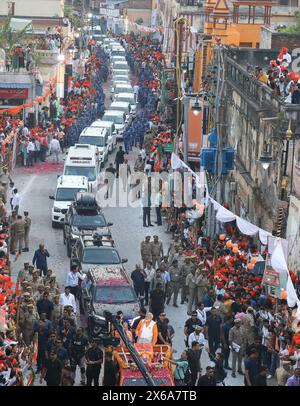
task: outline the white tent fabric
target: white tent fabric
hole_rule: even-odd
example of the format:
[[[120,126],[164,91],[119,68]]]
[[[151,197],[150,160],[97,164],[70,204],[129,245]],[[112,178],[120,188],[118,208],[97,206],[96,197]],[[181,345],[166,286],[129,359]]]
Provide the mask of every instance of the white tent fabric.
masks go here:
[[[235,214],[228,210],[224,207],[220,205],[220,206],[217,212],[216,217],[218,221],[223,222],[230,222],[236,220],[237,216]]]
[[[276,238],[274,242],[275,245],[273,253],[271,257],[271,263],[272,267],[276,272],[281,273],[288,272],[288,268],[286,262],[280,238]]]
[[[240,231],[244,234],[252,236],[258,233],[259,229],[258,227],[245,220],[240,217],[236,216],[236,219],[237,225]]]
[[[267,245],[268,243],[268,237],[273,235],[271,233],[264,230],[260,228],[259,229],[259,236],[260,240],[263,245]]]
[[[207,200],[209,199],[217,212],[216,217],[218,221],[223,222],[230,222],[236,220],[238,228],[242,233],[246,235],[253,236],[258,233],[260,240],[263,245],[267,245],[268,241],[268,236],[271,236],[272,234],[241,218],[225,208],[215,200],[208,195],[208,188],[206,192]],[[199,176],[187,165],[174,153],[172,153],[171,160],[171,165],[173,170],[175,170],[184,167],[188,169],[196,178],[197,182],[197,187],[201,182]]]
[[[182,165],[183,161],[174,153],[172,153],[171,158],[171,166],[173,170],[175,170],[180,168],[184,165]]]

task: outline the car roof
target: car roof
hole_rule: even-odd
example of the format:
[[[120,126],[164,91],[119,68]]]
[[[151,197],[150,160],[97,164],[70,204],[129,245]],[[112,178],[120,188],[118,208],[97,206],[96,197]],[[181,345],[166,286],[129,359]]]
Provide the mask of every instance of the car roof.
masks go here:
[[[113,104],[112,102],[110,107],[115,107],[113,106],[120,107],[118,106],[123,107],[128,107],[129,103],[125,101],[114,101]]]
[[[122,266],[98,266],[93,268],[90,268],[89,273],[95,284],[99,286],[100,285],[108,286],[111,285],[124,285],[131,286],[129,279],[125,271]]]
[[[81,188],[79,187],[85,188],[83,187],[87,188],[88,186],[88,181],[86,177],[84,176],[62,175],[58,177],[57,182],[57,188],[68,188],[66,187],[72,188],[76,187]]]
[[[129,93],[123,92],[124,93],[120,93],[116,94],[116,98],[118,99],[119,98],[134,98],[134,94],[133,93]],[[118,101],[117,99],[116,101]]]
[[[104,115],[105,117],[105,114],[119,116],[119,115],[123,115],[124,113],[123,111],[111,110],[107,110]]]
[[[110,127],[114,125],[111,121],[101,120],[100,119],[95,121],[90,125],[95,128],[95,127],[102,128],[106,128]]]
[[[107,131],[105,128],[101,127],[87,127],[81,132],[80,136],[102,136],[104,137],[106,135]]]

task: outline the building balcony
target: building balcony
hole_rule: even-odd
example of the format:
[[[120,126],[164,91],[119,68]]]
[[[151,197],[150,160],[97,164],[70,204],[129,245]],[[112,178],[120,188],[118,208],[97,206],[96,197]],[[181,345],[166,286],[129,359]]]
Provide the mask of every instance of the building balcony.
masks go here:
[[[59,49],[55,49],[53,50],[35,50],[35,53],[38,65],[56,65],[58,62],[58,57],[60,53]]]
[[[237,62],[239,59],[239,50],[233,54],[228,52],[225,59],[227,73],[226,78],[227,81],[233,89],[242,96],[246,97],[247,101],[257,112],[264,111],[269,111],[275,115],[281,112],[285,113],[285,116],[289,115],[295,121],[299,122],[300,118],[300,104],[290,104],[285,102],[285,98],[280,97],[275,95],[273,90],[267,85],[255,79],[253,75],[248,72],[246,67]],[[260,66],[264,67],[269,63],[266,60],[277,59],[273,56],[274,51],[266,50],[253,50],[254,52],[263,51],[265,60],[264,59],[264,63],[257,63],[259,59],[254,58],[252,62],[250,54],[252,50],[247,50],[248,60],[251,66]],[[279,52],[275,52],[276,56]]]

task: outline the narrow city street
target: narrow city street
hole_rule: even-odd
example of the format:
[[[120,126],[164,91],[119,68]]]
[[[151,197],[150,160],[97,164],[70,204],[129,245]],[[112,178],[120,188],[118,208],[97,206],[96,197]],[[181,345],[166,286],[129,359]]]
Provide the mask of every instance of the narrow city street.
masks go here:
[[[259,8],[256,2],[225,4],[194,0],[88,1],[51,0],[33,0],[0,1],[0,232],[0,386],[96,386],[101,400],[124,400],[111,387],[122,387],[125,394],[139,397],[139,386],[155,386],[158,400],[175,400],[167,394],[185,393],[184,400],[202,400],[202,387],[240,386],[245,387],[300,386],[300,169],[299,123],[300,119],[300,76],[297,68],[300,16],[268,2]],[[167,391],[169,387],[192,387],[195,391]]]

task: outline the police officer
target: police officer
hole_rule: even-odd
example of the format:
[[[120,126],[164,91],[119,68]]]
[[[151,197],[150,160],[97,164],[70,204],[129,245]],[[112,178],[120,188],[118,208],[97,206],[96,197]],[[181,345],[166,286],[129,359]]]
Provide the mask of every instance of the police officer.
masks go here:
[[[15,253],[15,242],[16,238],[15,231],[15,223],[17,219],[17,212],[14,210],[13,210],[11,215],[9,216],[8,221],[10,233],[10,253],[13,254]]]
[[[1,180],[0,187],[0,198],[3,202],[5,205],[7,201],[7,184],[6,182]]]
[[[161,258],[164,256],[163,251],[163,245],[161,241],[159,241],[159,239],[157,235],[156,235],[153,237],[154,241],[150,243],[152,244],[151,245],[152,263],[154,268],[158,268],[160,266]]]
[[[189,274],[194,270],[196,269],[195,265],[191,262],[191,258],[189,257],[185,257],[183,266],[182,267],[183,278],[182,281],[181,300],[181,304],[185,304],[184,303],[187,299],[187,297],[189,290],[188,286],[186,284],[186,279]]]
[[[178,307],[177,303],[177,299],[179,291],[181,286],[182,276],[182,271],[178,266],[178,261],[175,259],[169,269],[170,279],[170,283],[168,295],[167,300],[167,304],[169,304],[172,296],[173,294],[173,305],[174,307]]]
[[[70,344],[70,363],[72,371],[73,378],[75,381],[75,377],[77,365],[79,366],[81,375],[81,384],[85,386],[85,353],[88,346],[88,339],[84,336],[82,328],[78,328],[75,336],[71,339]]]
[[[24,241],[25,233],[25,222],[20,214],[19,216],[18,214],[16,222],[11,226],[14,227],[15,237],[15,243],[20,255],[22,253]]]
[[[29,250],[29,236],[31,225],[31,219],[29,216],[29,215],[28,211],[24,211],[24,217],[25,227],[24,242],[25,248],[24,246],[23,252],[28,252]]]
[[[24,339],[26,345],[28,346],[32,343],[34,332],[34,324],[38,319],[37,315],[35,312],[34,306],[32,303],[28,303],[30,304],[27,304],[27,311],[25,314],[24,318],[24,322],[22,328],[23,339]]]
[[[143,266],[145,269],[147,262],[151,262],[152,258],[152,246],[150,241],[151,237],[146,235],[145,240],[146,241],[142,241],[141,244],[140,248],[141,256],[143,262]]]

